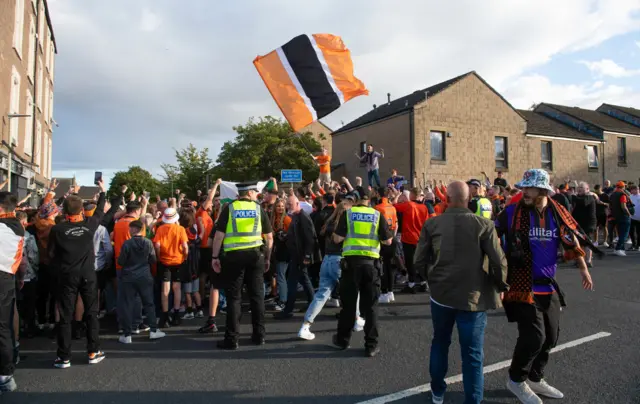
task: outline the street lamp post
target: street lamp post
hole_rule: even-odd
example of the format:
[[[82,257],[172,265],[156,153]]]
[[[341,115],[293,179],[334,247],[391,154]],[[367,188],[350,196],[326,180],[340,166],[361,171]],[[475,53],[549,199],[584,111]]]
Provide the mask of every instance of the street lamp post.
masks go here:
[[[8,187],[8,191],[11,192],[11,174],[12,170],[13,152],[13,147],[11,144],[11,119],[15,118],[19,118],[30,117],[33,115],[29,114],[8,114],[8,122],[9,136],[8,151],[9,149],[8,156],[8,181],[7,183]]]

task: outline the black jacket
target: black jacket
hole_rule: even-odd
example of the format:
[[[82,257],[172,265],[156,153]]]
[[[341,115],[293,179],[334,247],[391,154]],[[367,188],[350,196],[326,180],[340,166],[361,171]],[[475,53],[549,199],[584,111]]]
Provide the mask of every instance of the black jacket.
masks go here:
[[[320,235],[322,228],[326,222],[328,218],[332,215],[335,210],[335,206],[327,206],[317,213],[313,219],[316,235]],[[323,256],[325,253],[325,247],[324,243],[320,243],[320,249]]]
[[[320,261],[320,255],[316,233],[313,223],[309,215],[300,209],[300,212],[292,216],[292,220],[287,233],[287,249],[292,259],[302,261],[307,258],[311,263]]]
[[[129,279],[133,279],[151,274],[150,265],[156,264],[156,256],[152,241],[141,236],[136,236],[124,242],[118,259],[118,264],[123,267],[119,274],[122,278]]]
[[[100,194],[94,215],[80,222],[70,222],[64,221],[52,227],[49,238],[48,247],[49,256],[51,257],[51,267],[60,272],[64,272],[79,271],[86,274],[86,271],[95,272],[95,257],[93,240],[94,235],[104,216],[105,196],[104,192]]]

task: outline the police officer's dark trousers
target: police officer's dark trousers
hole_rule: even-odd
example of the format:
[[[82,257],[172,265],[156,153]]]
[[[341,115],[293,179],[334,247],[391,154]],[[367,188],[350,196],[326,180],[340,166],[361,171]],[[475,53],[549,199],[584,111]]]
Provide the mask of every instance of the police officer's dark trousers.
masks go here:
[[[58,357],[64,360],[69,360],[71,352],[72,332],[71,325],[78,295],[80,295],[84,305],[84,318],[86,323],[87,353],[94,353],[99,351],[99,330],[97,289],[98,291],[96,272],[92,270],[71,269],[60,273],[56,277],[57,283],[55,287],[56,300],[59,306],[60,321],[58,325],[57,340],[58,338]]]
[[[365,335],[365,348],[376,348],[378,341],[378,299],[380,295],[380,277],[378,269],[374,266],[374,259],[357,257],[346,257],[346,267],[343,267],[340,282],[340,293],[343,306],[338,323],[337,341],[342,345],[348,345],[350,340],[356,318],[356,309],[358,294],[360,292],[360,312],[365,321],[364,331]]]
[[[232,342],[237,342],[239,337],[239,321],[241,313],[242,289],[245,284],[249,295],[253,330],[253,338],[259,338],[265,336],[264,317],[265,313],[263,276],[265,267],[264,254],[257,248],[225,252],[221,263],[224,281],[226,285],[225,290],[227,301],[227,310],[225,340]]]

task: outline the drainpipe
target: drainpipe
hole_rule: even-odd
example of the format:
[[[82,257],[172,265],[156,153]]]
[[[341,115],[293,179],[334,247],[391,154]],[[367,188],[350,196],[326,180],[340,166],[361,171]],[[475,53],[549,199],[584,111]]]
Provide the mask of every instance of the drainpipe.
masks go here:
[[[37,124],[37,103],[38,105],[37,89],[39,85],[37,72],[38,70],[38,57],[39,53],[38,48],[38,40],[40,27],[39,26],[40,16],[36,15],[36,25],[34,53],[34,63],[32,75],[33,77],[33,102],[31,115],[32,117],[32,133],[31,168],[33,172],[34,180],[34,184],[35,186],[36,175],[34,167],[35,163],[35,156],[37,133],[36,134]],[[36,5],[36,11],[40,13],[40,5],[43,0],[37,0]],[[33,194],[37,196],[37,193]]]
[[[414,115],[414,111],[413,107],[410,111],[409,120],[410,127],[409,131],[410,139],[410,176],[411,180],[410,181],[411,187],[415,187],[414,181],[415,163],[415,136]]]
[[[603,167],[602,174],[602,181],[603,187],[606,180],[606,165],[605,161],[606,161],[605,141],[603,140],[601,141],[602,149],[602,169]]]

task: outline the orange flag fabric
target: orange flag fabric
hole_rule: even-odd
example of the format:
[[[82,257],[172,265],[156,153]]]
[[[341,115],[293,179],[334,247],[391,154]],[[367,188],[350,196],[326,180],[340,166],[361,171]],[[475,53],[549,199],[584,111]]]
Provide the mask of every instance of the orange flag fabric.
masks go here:
[[[363,82],[356,78],[350,52],[340,37],[329,34],[315,34],[313,35],[300,35],[279,48],[263,56],[258,56],[253,63],[273,98],[293,129],[297,132],[313,122],[326,116],[351,99],[361,95],[369,95]]]

